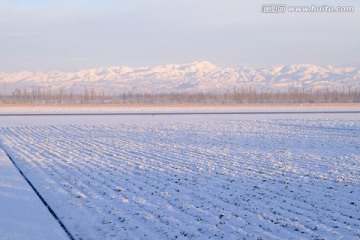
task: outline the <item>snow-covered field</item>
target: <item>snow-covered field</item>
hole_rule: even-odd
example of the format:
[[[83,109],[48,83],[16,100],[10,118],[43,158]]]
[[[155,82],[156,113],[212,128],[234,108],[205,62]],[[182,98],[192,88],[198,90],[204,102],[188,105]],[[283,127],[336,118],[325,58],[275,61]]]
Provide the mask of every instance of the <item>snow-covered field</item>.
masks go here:
[[[325,119],[229,120],[177,121],[90,124],[34,125],[18,127],[9,125],[0,129],[0,144],[13,158],[77,239],[280,239],[360,239],[360,119]]]
[[[8,158],[2,149],[0,149],[0,240],[29,240],[33,239],[40,240],[48,240],[50,235],[52,240],[66,240],[68,237],[65,232],[38,197],[13,164]]]
[[[131,114],[152,113],[257,113],[261,112],[266,113],[280,112],[284,113],[299,112],[333,112],[360,111],[360,103],[345,103],[341,104],[267,104],[221,105],[170,105],[166,106],[138,105],[133,106],[129,105],[63,105],[52,105],[48,106],[44,105],[0,105],[0,115],[3,114],[82,114],[119,113],[123,114],[127,113]]]

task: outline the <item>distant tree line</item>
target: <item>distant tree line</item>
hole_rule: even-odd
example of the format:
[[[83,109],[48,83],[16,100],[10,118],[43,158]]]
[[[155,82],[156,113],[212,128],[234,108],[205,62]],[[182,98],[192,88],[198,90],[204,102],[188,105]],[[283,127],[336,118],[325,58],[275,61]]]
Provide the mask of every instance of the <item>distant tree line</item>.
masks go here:
[[[75,93],[73,90],[67,91],[63,89],[54,92],[50,90],[41,89],[40,87],[36,89],[29,90],[23,89],[24,90],[17,89],[12,92],[11,96],[4,96],[4,95],[0,97],[0,102],[8,104],[91,104],[101,104],[105,103],[106,97],[104,91],[100,91],[93,89],[85,89],[83,93]]]
[[[115,95],[105,94],[104,91],[100,91],[93,89],[86,89],[81,93],[76,93],[72,90],[66,91],[62,89],[55,92],[38,88],[40,89],[22,90],[17,89],[10,95],[4,95],[0,96],[0,103],[5,104],[254,104],[258,103],[262,104],[271,103],[360,103],[360,91],[356,89],[341,90],[330,90],[304,91],[289,90],[285,92],[267,92],[241,88],[236,88],[232,91],[221,93],[200,92],[196,93],[179,92],[165,93],[126,93]]]

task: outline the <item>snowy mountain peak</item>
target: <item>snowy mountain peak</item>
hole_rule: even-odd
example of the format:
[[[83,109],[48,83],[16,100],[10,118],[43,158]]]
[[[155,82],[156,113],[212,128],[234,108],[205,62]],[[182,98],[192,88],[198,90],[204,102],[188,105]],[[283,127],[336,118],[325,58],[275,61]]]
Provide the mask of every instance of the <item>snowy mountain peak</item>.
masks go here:
[[[343,89],[349,87],[360,89],[360,68],[350,67],[335,68],[330,66],[322,67],[310,64],[294,64],[286,66],[281,65],[269,67],[255,68],[250,67],[230,68],[220,67],[208,61],[196,61],[188,64],[171,64],[154,67],[148,67],[134,68],[123,66],[102,67],[93,69],[82,70],[75,72],[31,72],[25,71],[14,73],[8,73],[0,72],[0,88],[2,94],[5,89],[8,94],[17,89],[25,89],[42,88],[51,89],[55,91],[59,89],[71,89],[75,91],[82,91],[86,88],[93,88],[116,94],[132,91],[133,92],[162,92],[185,91],[220,92],[232,90],[238,87],[251,87],[252,89],[280,91],[291,89],[299,89],[303,90],[312,89]]]
[[[195,61],[190,64],[198,67],[201,68],[216,68],[218,67],[214,64],[208,61]]]
[[[208,61],[196,61],[190,64],[190,65],[193,69],[197,69],[205,71],[210,70],[215,70],[219,68],[219,67],[212,63]]]

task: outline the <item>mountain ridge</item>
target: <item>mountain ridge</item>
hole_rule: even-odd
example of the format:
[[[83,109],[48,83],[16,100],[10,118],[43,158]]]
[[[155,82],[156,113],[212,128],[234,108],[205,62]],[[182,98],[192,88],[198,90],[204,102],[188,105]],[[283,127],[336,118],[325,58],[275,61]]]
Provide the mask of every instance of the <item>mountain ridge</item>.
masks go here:
[[[265,91],[308,90],[334,89],[338,90],[360,88],[360,67],[337,67],[329,66],[323,67],[310,64],[303,64],[281,65],[255,68],[246,66],[237,68],[221,67],[208,61],[196,61],[188,64],[170,64],[153,67],[144,67],[134,68],[126,66],[116,66],[87,69],[71,72],[60,71],[38,72],[23,71],[12,73],[0,72],[0,82],[1,94],[6,90],[8,94],[17,89],[28,89],[43,88],[55,91],[60,89],[78,92],[82,91],[86,88],[90,88],[103,91],[110,94],[117,94],[127,92],[152,92],[156,93],[163,92],[220,92],[232,90],[236,88],[250,88]]]

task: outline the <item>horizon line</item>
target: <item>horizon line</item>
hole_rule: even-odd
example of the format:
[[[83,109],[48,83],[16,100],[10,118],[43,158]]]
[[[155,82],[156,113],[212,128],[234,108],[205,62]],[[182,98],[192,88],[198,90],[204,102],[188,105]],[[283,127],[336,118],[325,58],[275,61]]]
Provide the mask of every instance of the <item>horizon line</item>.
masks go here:
[[[153,68],[164,67],[174,65],[180,66],[187,65],[193,65],[197,64],[202,63],[210,64],[220,68],[227,68],[234,69],[245,68],[260,69],[278,67],[301,66],[314,66],[324,68],[360,68],[360,66],[353,66],[345,65],[341,66],[329,64],[324,65],[322,64],[303,63],[281,64],[258,66],[242,65],[235,67],[226,66],[226,64],[221,65],[208,60],[197,60],[192,62],[182,63],[173,63],[161,64],[153,66],[142,66],[118,65],[107,65],[109,66],[100,65],[97,67],[81,68],[77,70],[67,71],[69,70],[25,70],[27,69],[15,71],[0,70],[0,72],[9,74],[16,73],[24,72],[39,73],[49,73],[54,72],[73,73],[83,71],[97,69],[102,69],[119,68],[123,67],[126,68],[130,68],[134,70],[143,69],[149,69]]]

